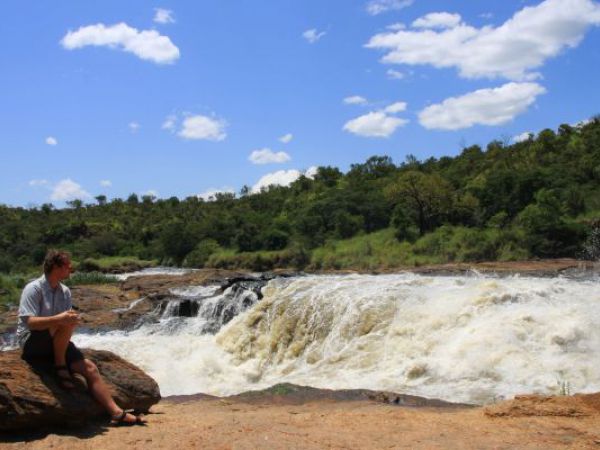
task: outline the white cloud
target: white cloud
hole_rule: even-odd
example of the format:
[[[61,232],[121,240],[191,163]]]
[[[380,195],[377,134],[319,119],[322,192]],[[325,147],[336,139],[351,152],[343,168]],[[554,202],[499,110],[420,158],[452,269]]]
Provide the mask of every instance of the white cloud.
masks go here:
[[[162,24],[175,23],[175,19],[174,19],[172,10],[165,9],[161,8],[155,8],[155,15],[153,20],[154,22]]]
[[[405,111],[407,106],[407,102],[396,102],[388,106],[383,110],[384,112],[389,114],[393,114]]]
[[[144,60],[148,60],[160,64],[174,63],[180,56],[179,50],[167,36],[160,35],[156,30],[144,30],[140,31],[123,23],[110,26],[99,24],[81,27],[76,31],[69,31],[60,42],[65,49],[71,50],[89,46],[106,46],[110,48],[117,48],[126,52],[132,53]]]
[[[343,99],[344,104],[358,105],[362,105],[367,103],[367,99],[361,96],[356,95],[354,96],[350,96]]]
[[[522,133],[513,137],[512,140],[515,143],[517,143],[529,140],[531,135],[534,133],[529,132],[525,132],[523,133]]]
[[[149,196],[157,198],[159,194],[157,193],[159,192],[153,189],[150,189],[143,193],[142,192],[142,196]]]
[[[415,1],[413,0],[372,0],[367,3],[366,8],[367,12],[372,15],[377,15],[386,12],[394,10],[400,10],[409,6]]]
[[[111,180],[101,180],[100,182],[100,186],[105,187],[111,187],[112,185],[112,184]]]
[[[435,13],[430,13],[415,20],[411,25],[416,28],[437,29],[453,28],[457,26],[461,23],[461,16],[458,14],[453,14],[446,12],[433,12]]]
[[[268,148],[262,148],[264,149],[255,150],[251,153],[248,159],[254,164],[284,163],[290,160],[290,155],[282,151],[278,152],[274,152]]]
[[[56,146],[58,143],[57,139],[55,137],[49,136],[45,139],[45,143],[48,145],[52,146]]]
[[[393,31],[397,31],[402,30],[406,28],[406,25],[403,23],[399,22],[387,26],[386,29],[388,29]]]
[[[397,70],[392,69],[388,69],[387,72],[388,78],[391,79],[397,80],[405,78],[405,74],[404,73]]]
[[[485,12],[487,13],[482,13],[478,16],[481,18],[486,19],[490,19],[494,16],[493,13],[489,12]]]
[[[165,129],[173,132],[174,131],[176,126],[177,118],[175,115],[169,115],[162,124],[160,128]]]
[[[318,167],[316,166],[311,166],[306,170],[304,174],[307,178],[311,179],[315,179],[314,178],[318,172]]]
[[[327,32],[321,31],[323,32],[319,32],[315,29],[310,29],[303,32],[302,37],[308,41],[309,43],[313,44],[320,40],[326,33]]]
[[[425,128],[432,129],[455,130],[470,127],[474,125],[499,125],[507,122],[525,111],[535,101],[537,96],[545,93],[546,89],[536,83],[519,83],[511,82],[497,88],[478,90],[459,97],[452,97],[445,100],[441,103],[429,106],[419,113],[419,121]]]
[[[183,124],[181,129],[178,134],[181,137],[191,140],[200,140],[221,141],[226,138],[226,134],[225,130],[226,126],[226,122],[223,120],[201,115],[197,115],[187,117],[183,120]]]
[[[370,39],[366,47],[382,50],[387,52],[382,59],[383,63],[417,65],[429,65],[439,68],[456,67],[463,78],[489,78],[502,77],[514,80],[531,80],[539,76],[533,70],[543,65],[546,60],[557,55],[566,48],[575,47],[580,43],[589,27],[600,24],[600,5],[590,0],[545,0],[537,5],[525,7],[504,23],[497,27],[487,26],[476,28],[463,23],[453,28],[438,31],[428,30],[404,30],[380,33]]]
[[[34,187],[44,186],[48,184],[48,181],[45,179],[33,179],[28,182],[29,186]]]
[[[286,144],[292,141],[293,139],[293,134],[289,133],[285,135],[280,137],[279,140],[281,142],[285,144]]]
[[[272,185],[281,186],[288,186],[303,175],[308,178],[313,179],[317,172],[318,168],[316,166],[312,166],[303,173],[295,169],[287,170],[282,170],[264,175],[251,189],[251,193],[259,193],[262,188],[267,188]]]
[[[289,170],[282,170],[275,172],[267,174],[260,178],[258,182],[252,187],[251,192],[256,193],[260,192],[262,188],[267,188],[272,185],[281,186],[288,186],[300,177],[302,174],[300,171],[293,169]]]
[[[128,125],[129,128],[132,133],[136,133],[139,129],[140,128],[140,124],[136,122],[130,122]]]
[[[215,200],[216,194],[221,193],[228,193],[232,194],[236,192],[235,191],[232,187],[225,187],[221,188],[210,188],[203,192],[197,195],[198,198],[202,198],[206,201],[211,201]]]
[[[89,198],[92,196],[87,192],[77,183],[70,179],[63,179],[55,185],[51,194],[50,198],[54,201],[64,201],[76,199],[82,199]]]
[[[408,122],[407,120],[387,115],[384,111],[378,111],[376,112],[370,112],[349,121],[344,125],[343,129],[349,132],[360,136],[369,137],[386,138],[392,135],[398,127],[404,126]]]

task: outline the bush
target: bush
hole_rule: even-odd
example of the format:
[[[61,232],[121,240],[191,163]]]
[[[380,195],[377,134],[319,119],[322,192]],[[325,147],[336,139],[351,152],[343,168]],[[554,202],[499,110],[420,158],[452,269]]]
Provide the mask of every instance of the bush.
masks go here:
[[[207,239],[200,242],[193,251],[189,253],[186,257],[183,262],[183,267],[200,268],[204,267],[211,255],[215,253],[220,250],[220,247],[216,241],[212,239]]]

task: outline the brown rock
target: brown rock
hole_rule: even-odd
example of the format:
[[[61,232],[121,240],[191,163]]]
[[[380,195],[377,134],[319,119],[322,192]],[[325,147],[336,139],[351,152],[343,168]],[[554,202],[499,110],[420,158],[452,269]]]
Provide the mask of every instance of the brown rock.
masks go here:
[[[106,418],[106,413],[85,389],[82,379],[81,387],[72,391],[66,391],[58,385],[49,365],[30,365],[21,359],[19,350],[0,352],[0,432],[12,431],[23,429],[35,430],[48,426],[81,426],[93,419]],[[108,385],[116,401],[122,408],[145,412],[161,398],[157,383],[139,368],[110,352],[84,349],[85,357],[95,362]]]
[[[512,400],[503,402],[489,406],[484,409],[484,413],[490,417],[514,417],[537,416],[553,416],[576,417],[597,415],[600,411],[600,393],[593,394],[577,394],[573,396],[553,396],[531,395],[521,395],[517,396]]]

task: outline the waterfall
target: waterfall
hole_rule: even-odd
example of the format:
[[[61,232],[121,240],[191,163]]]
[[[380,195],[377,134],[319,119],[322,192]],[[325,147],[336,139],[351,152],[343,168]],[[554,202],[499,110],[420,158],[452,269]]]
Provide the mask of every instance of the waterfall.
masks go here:
[[[362,388],[386,390],[463,402],[483,403],[521,393],[558,393],[561,385],[568,382],[574,392],[600,391],[600,285],[598,279],[513,277],[499,278],[473,273],[466,276],[427,276],[405,273],[392,275],[310,276],[271,280],[261,290],[235,285],[209,293],[194,293],[191,286],[186,294],[165,299],[161,319],[131,332],[115,332],[89,336],[77,336],[79,343],[114,351],[138,364],[156,378],[165,395],[203,392],[219,396],[270,386],[280,381],[325,388]],[[198,306],[196,315],[183,317],[170,311],[169,302],[179,302],[179,313],[185,301],[194,301]]]

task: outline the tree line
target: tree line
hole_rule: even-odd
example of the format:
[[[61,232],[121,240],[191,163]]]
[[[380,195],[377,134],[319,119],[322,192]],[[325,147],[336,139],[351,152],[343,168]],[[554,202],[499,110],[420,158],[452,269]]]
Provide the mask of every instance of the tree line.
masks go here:
[[[279,265],[305,266],[310,263],[310,252],[332,242],[392,228],[398,242],[416,243],[430,235],[441,241],[453,229],[472,231],[464,243],[471,250],[461,253],[461,260],[486,260],[585,256],[590,243],[597,239],[600,222],[600,118],[596,117],[578,126],[562,125],[556,130],[546,129],[516,144],[493,140],[485,149],[475,145],[466,147],[455,157],[430,158],[422,161],[411,155],[398,165],[388,156],[373,156],[363,163],[353,164],[345,174],[336,167],[320,167],[313,179],[302,176],[288,187],[272,186],[253,195],[246,186],[237,194],[219,193],[209,202],[197,197],[158,199],[149,195],[109,199],[104,195],[97,196],[93,205],[77,199],[68,202],[68,208],[57,209],[51,203],[29,208],[0,205],[0,272],[23,272],[40,265],[47,248],[58,247],[68,249],[77,261],[108,256],[131,256],[146,260],[152,259],[168,264],[201,267],[215,263],[214,255],[237,255],[261,252],[280,252]]]

